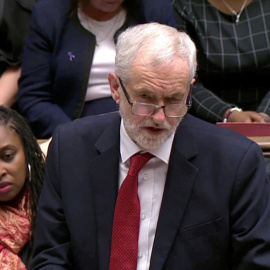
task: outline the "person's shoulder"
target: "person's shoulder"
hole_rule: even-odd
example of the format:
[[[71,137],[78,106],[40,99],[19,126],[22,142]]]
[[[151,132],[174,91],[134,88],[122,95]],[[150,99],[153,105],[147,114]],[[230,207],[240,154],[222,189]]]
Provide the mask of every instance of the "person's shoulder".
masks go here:
[[[86,144],[89,145],[90,142],[92,142],[91,144],[98,141],[102,136],[107,141],[116,140],[120,135],[120,128],[121,118],[118,112],[113,113],[108,113],[103,115],[89,116],[74,120],[71,122],[59,125],[54,132],[52,142],[60,144],[66,149],[65,151],[71,147],[74,147],[74,143],[72,146],[71,142],[75,143],[81,147]]]
[[[56,8],[66,7],[64,6],[70,7],[71,3],[71,0],[40,0],[36,2],[35,6],[37,7],[50,8],[53,13]]]
[[[230,145],[236,149],[241,149],[247,148],[251,146],[251,144],[256,144],[246,137],[234,131],[227,128],[221,127],[215,124],[207,122],[203,120],[197,118],[191,115],[187,115],[183,121],[180,125],[183,125],[183,129],[187,129],[190,134],[192,134],[193,138],[201,143],[213,145],[223,145],[226,149],[226,145]]]
[[[111,126],[119,130],[119,127],[121,119],[119,112],[110,112],[112,113],[100,114],[101,115],[87,116],[79,119],[73,120],[74,121],[68,123],[62,124],[57,128],[61,133],[65,135],[69,134],[71,136],[77,136],[84,133],[89,134],[99,134],[102,132],[107,128]]]
[[[68,21],[71,8],[71,0],[39,0],[34,6],[32,10],[32,15],[31,24],[32,28],[35,28],[38,33],[42,33],[50,39],[55,40],[58,33],[61,33],[67,21]]]
[[[92,115],[81,118],[74,120],[69,124],[80,125],[83,123],[93,125],[91,124],[104,125],[106,126],[109,123],[113,121],[117,121],[121,119],[120,114],[118,111],[112,111],[114,112],[110,112],[102,114],[96,115]]]
[[[196,117],[189,114],[187,114],[180,125],[182,125],[195,133],[197,133],[197,131],[200,131],[199,135],[200,134],[212,134],[213,137],[218,136],[230,135],[234,137],[243,138],[245,138],[245,136],[241,135],[238,133],[232,130],[222,127],[219,126],[213,123],[211,123]]]
[[[210,162],[217,162],[221,166],[232,163],[236,164],[240,164],[243,159],[255,162],[263,162],[263,155],[262,150],[258,144],[246,137],[232,130],[202,120],[190,115],[186,115],[179,127],[175,137],[175,145],[184,153],[190,153],[190,149],[193,149],[193,154],[196,153],[203,160],[207,160]]]
[[[34,5],[33,10],[33,14],[38,14],[38,16],[47,17],[47,19],[50,18],[61,19],[62,16],[65,16],[64,17],[69,14],[71,6],[71,0],[40,0]]]

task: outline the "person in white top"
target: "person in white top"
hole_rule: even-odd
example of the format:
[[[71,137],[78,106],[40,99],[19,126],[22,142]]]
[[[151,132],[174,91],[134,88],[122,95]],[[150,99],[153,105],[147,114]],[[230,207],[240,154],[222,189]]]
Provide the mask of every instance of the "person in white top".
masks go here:
[[[18,103],[20,113],[27,118],[34,133],[38,139],[49,139],[57,126],[85,116],[106,113],[118,110],[118,107],[113,100],[107,78],[110,71],[114,69],[115,45],[118,34],[129,26],[144,23],[151,20],[170,25],[175,25],[170,0],[157,0],[153,8],[153,1],[147,0],[45,0],[37,3],[33,10],[30,29],[26,41],[22,63],[22,73],[19,84]]]

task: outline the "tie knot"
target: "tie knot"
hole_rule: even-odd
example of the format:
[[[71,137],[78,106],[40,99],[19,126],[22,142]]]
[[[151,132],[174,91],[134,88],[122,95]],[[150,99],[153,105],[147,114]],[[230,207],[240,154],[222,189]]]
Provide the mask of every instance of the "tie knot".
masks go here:
[[[128,174],[133,176],[137,176],[142,167],[153,157],[153,155],[147,152],[148,153],[137,153],[133,155],[130,159],[130,166]]]

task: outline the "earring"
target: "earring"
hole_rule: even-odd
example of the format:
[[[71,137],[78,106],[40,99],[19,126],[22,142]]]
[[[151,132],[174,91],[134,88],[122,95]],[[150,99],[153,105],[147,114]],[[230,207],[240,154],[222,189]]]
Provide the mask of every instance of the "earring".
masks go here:
[[[30,184],[31,181],[31,166],[28,162],[28,180]]]

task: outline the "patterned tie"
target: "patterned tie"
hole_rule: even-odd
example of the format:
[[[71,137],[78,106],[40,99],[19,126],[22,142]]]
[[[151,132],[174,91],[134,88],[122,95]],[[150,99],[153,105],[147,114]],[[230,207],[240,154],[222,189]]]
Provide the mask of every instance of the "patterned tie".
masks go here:
[[[130,166],[128,173],[120,188],[116,203],[114,216],[110,264],[110,270],[137,270],[138,242],[140,219],[140,204],[138,196],[138,174],[141,169],[153,156],[152,154],[148,153],[141,154],[137,153],[131,157]]]

